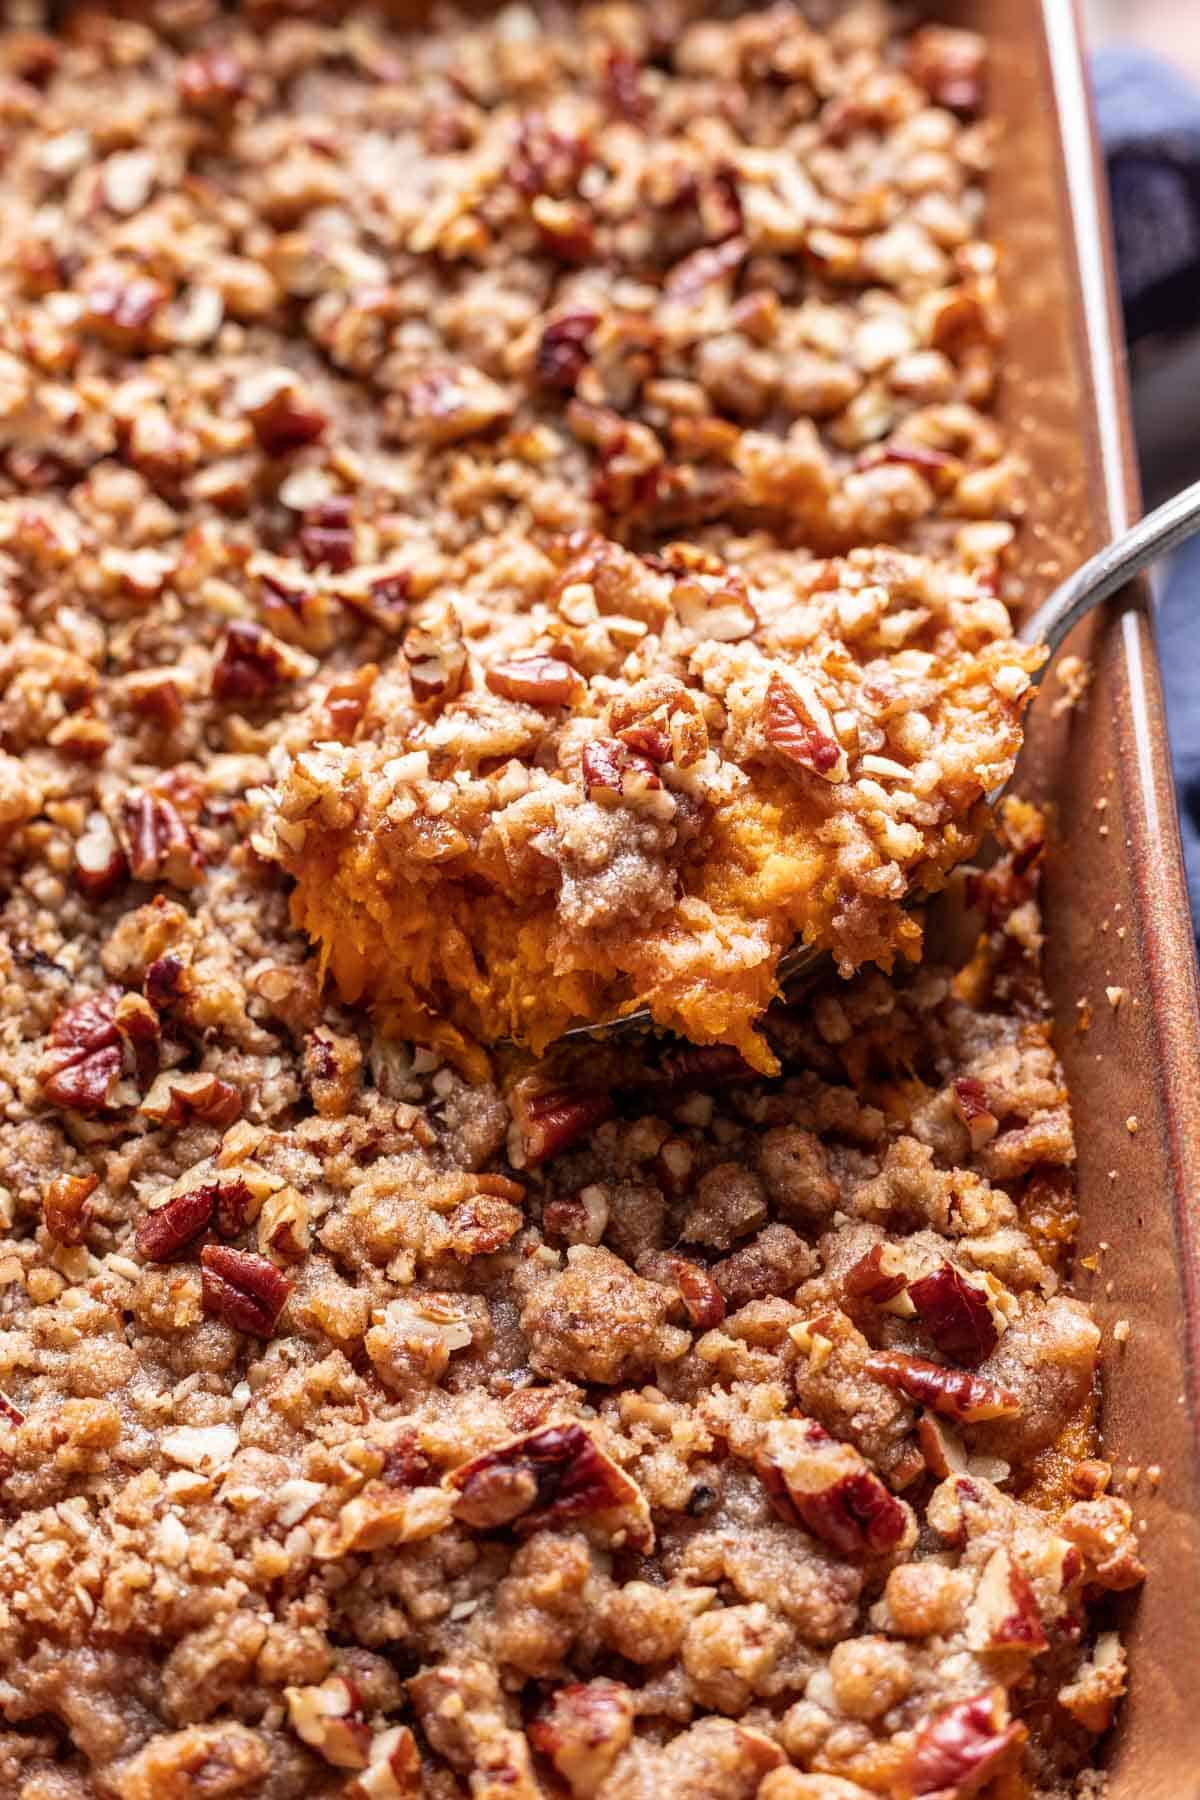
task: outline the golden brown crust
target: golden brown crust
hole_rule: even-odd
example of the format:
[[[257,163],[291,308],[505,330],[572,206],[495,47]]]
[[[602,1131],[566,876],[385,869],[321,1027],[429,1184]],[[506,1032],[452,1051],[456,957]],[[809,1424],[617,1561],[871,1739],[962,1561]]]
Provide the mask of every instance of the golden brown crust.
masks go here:
[[[819,36],[792,13],[716,25],[597,7],[566,23],[449,35],[442,50],[407,47],[426,79],[424,118],[406,115],[389,155],[401,162],[422,131],[436,150],[389,208],[393,285],[369,305],[326,292],[308,314],[319,347],[381,403],[382,440],[402,445],[406,508],[433,540],[380,564],[365,556],[345,469],[299,539],[310,569],[276,558],[268,576],[300,611],[324,595],[377,614],[382,594],[404,632],[347,730],[333,730],[325,692],[287,734],[261,802],[255,844],[297,879],[294,912],[348,1000],[370,994],[399,1033],[425,1037],[482,1070],[476,1044],[510,1036],[540,1051],[569,1025],[649,1004],[657,1022],[770,1064],[754,1024],[773,994],[778,955],[797,936],[830,946],[844,969],[919,952],[920,929],[901,904],[909,888],[933,888],[978,839],[982,796],[1011,770],[1033,656],[1014,644],[996,587],[1016,505],[1012,462],[986,415],[998,328],[993,251],[979,233],[989,138],[967,80],[941,40],[891,41],[880,23],[848,22]],[[329,454],[302,441],[313,406],[274,371],[250,420],[315,471]],[[353,137],[364,128],[335,85],[321,92]],[[453,66],[456,99],[443,119],[437,58]],[[932,90],[954,92],[959,116],[929,103]]]
[[[638,335],[561,332],[542,351],[550,448],[521,414],[551,282],[592,279],[569,120],[525,129],[479,206],[435,194],[506,109],[531,111],[565,53],[534,37],[521,7],[413,50],[366,20],[277,19],[257,5],[238,23],[174,10],[162,28],[82,10],[57,39],[1,33],[0,650],[0,1792],[31,1800],[538,1798],[733,1800],[979,1783],[1020,1756],[1033,1793],[1060,1800],[1125,1684],[1120,1645],[1093,1637],[1092,1591],[1141,1577],[1127,1509],[1095,1456],[1096,1327],[1064,1290],[1073,1228],[1071,1123],[1038,973],[1037,816],[1009,808],[1012,853],[970,883],[978,946],[892,980],[874,971],[772,1012],[764,1030],[781,1075],[765,1081],[727,1046],[633,1044],[504,1065],[482,1084],[325,991],[279,864],[257,854],[265,788],[298,782],[311,738],[368,762],[408,703],[545,733],[544,698],[578,691],[569,671],[505,669],[522,646],[585,673],[497,595],[548,593],[566,535],[585,528],[597,613],[686,633],[697,574],[638,554],[659,526],[697,539],[733,630],[750,589],[775,632],[805,580],[814,619],[847,646],[838,678],[857,690],[874,658],[896,678],[898,617],[928,608],[908,647],[1005,666],[1008,629],[982,575],[1007,533],[945,521],[947,504],[989,513],[1006,467],[980,414],[992,360],[976,294],[937,313],[938,348],[894,349],[914,239],[870,213],[855,169],[908,167],[923,231],[949,267],[986,135],[921,102],[862,8],[820,37],[779,9],[711,28],[656,7],[588,9],[579,105],[604,105],[614,171],[632,191],[596,229],[679,308],[707,310],[716,257],[733,304],[694,336],[694,370],[664,373]],[[654,695],[615,678],[591,781],[640,778],[728,743],[789,806],[833,788],[836,757],[778,688],[805,659],[718,636],[644,675]],[[786,481],[806,525],[839,520],[838,565],[778,544],[779,519],[704,523],[739,444],[752,482]],[[847,179],[838,219],[789,244],[779,135],[817,133],[821,187]],[[936,498],[917,551],[855,551],[863,493],[918,493]],[[973,111],[970,42],[915,42],[912,79],[943,103]],[[885,399],[907,435],[923,417],[936,456],[854,468]],[[740,230],[724,235],[735,189],[709,168],[726,132],[765,146]],[[450,588],[499,632],[490,680],[439,611]],[[878,732],[910,759],[892,721],[958,705],[951,682],[926,697],[880,686]],[[664,524],[636,476],[653,437],[671,452],[662,506],[705,514]],[[669,125],[696,174],[683,206],[666,157],[641,153]],[[326,791],[309,823],[335,843],[357,817]],[[635,429],[617,454],[605,412],[625,407]],[[820,418],[779,472],[792,419]],[[823,296],[799,325],[798,266]],[[514,245],[504,284],[491,279],[497,242]]]

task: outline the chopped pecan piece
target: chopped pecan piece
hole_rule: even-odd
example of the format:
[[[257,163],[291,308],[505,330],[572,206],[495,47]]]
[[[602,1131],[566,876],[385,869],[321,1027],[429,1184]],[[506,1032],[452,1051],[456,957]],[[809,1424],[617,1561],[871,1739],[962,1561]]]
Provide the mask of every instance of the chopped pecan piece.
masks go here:
[[[645,115],[647,104],[641,80],[641,65],[629,52],[619,47],[613,47],[606,58],[604,74],[604,88],[612,112],[619,117],[631,120],[639,120]]]
[[[124,681],[125,696],[131,709],[164,734],[177,730],[183,719],[183,690],[171,670],[166,668],[133,671]]]
[[[907,1278],[903,1271],[898,1254],[894,1247],[883,1242],[877,1243],[848,1270],[843,1283],[847,1296],[853,1299],[863,1299],[882,1307],[904,1293],[907,1286]]]
[[[382,1475],[385,1485],[401,1490],[408,1490],[432,1484],[436,1479],[436,1467],[419,1447],[415,1430],[406,1427],[386,1452]]]
[[[70,714],[50,731],[47,742],[65,755],[87,761],[94,761],[104,756],[112,741],[112,733],[106,722],[93,716],[88,709]]]
[[[184,963],[173,954],[167,953],[152,960],[146,968],[143,985],[145,996],[152,1007],[159,1013],[168,1012],[181,1000],[188,986],[188,975]]]
[[[68,280],[61,258],[51,245],[40,238],[31,236],[14,240],[10,253],[10,261],[21,290],[30,297],[39,297],[66,287]]]
[[[910,1509],[894,1497],[857,1450],[830,1437],[814,1420],[785,1420],[769,1426],[755,1463],[775,1510],[788,1522],[801,1525],[844,1557],[858,1557],[887,1554],[915,1538],[915,1526]]]
[[[127,1060],[132,1060],[133,1073],[141,1087],[153,1080],[159,1065],[161,1045],[161,1024],[154,1010],[142,995],[130,992],[121,996],[114,1009],[113,1020],[126,1045]]]
[[[673,1136],[664,1140],[655,1159],[654,1172],[658,1184],[668,1196],[679,1198],[689,1191],[695,1166],[695,1151],[687,1139],[679,1136]]]
[[[614,739],[594,739],[584,745],[581,756],[581,767],[586,791],[590,799],[597,790],[619,795],[622,787],[623,747]]]
[[[204,864],[195,836],[185,823],[176,805],[161,795],[144,790],[125,799],[123,810],[123,827],[131,875],[135,880],[146,882],[164,881],[186,892],[203,880]]]
[[[9,28],[3,48],[5,72],[37,87],[41,87],[57,72],[61,59],[61,47],[53,37],[39,31]]]
[[[218,45],[198,54],[184,58],[176,69],[176,89],[184,108],[210,116],[226,114],[247,91],[246,71],[237,56],[227,47]]]
[[[1100,1736],[1111,1724],[1115,1706],[1126,1690],[1126,1656],[1118,1634],[1112,1631],[1100,1633],[1091,1657],[1084,1661],[1072,1682],[1060,1688],[1057,1695],[1058,1703],[1089,1732]]]
[[[10,1424],[17,1426],[23,1423],[26,1416],[22,1409],[15,1404],[8,1395],[0,1392],[0,1418],[7,1420]]]
[[[343,742],[352,741],[367,709],[373,688],[380,672],[376,663],[367,663],[345,676],[331,683],[325,694],[325,709],[333,736]]]
[[[706,754],[709,747],[709,735],[703,707],[695,694],[670,682],[666,695],[657,703],[648,695],[649,704],[631,695],[615,698],[609,705],[609,722],[613,734],[656,761],[674,761],[682,770],[694,767]],[[665,735],[667,742],[664,754],[656,754],[656,737],[640,743],[628,733],[647,730]]]
[[[507,167],[508,180],[521,192],[531,197],[541,194],[562,196],[575,191],[579,178],[589,159],[589,144],[585,137],[558,130],[541,114],[529,113],[522,119],[516,142]]]
[[[866,1373],[934,1412],[957,1421],[969,1423],[1016,1416],[1021,1412],[1020,1401],[1014,1393],[976,1375],[899,1352],[879,1351],[867,1358],[864,1365]]]
[[[75,885],[85,899],[98,904],[111,897],[123,884],[128,876],[128,864],[109,821],[103,813],[97,811],[89,815],[83,831],[75,844]]]
[[[253,983],[254,991],[265,1003],[271,1015],[280,1020],[294,1036],[301,1037],[315,1026],[320,1015],[320,984],[314,963],[301,964],[274,964],[263,970]]]
[[[917,1422],[917,1437],[927,1469],[940,1480],[967,1471],[969,1459],[962,1441],[945,1420],[925,1411]]]
[[[465,1657],[427,1667],[404,1684],[430,1748],[456,1770],[471,1774],[475,1781],[477,1800],[488,1800],[487,1789],[493,1790],[490,1800],[542,1800],[544,1785],[534,1778],[529,1748],[524,1732],[510,1727],[493,1668],[470,1653]]]
[[[662,764],[672,759],[672,745],[670,733],[649,725],[632,725],[617,732],[618,739],[628,748],[656,764]]]
[[[52,1179],[45,1190],[43,1206],[45,1225],[51,1236],[64,1245],[74,1246],[83,1242],[91,1215],[90,1196],[98,1185],[98,1178],[93,1172],[82,1176],[62,1175]]]
[[[547,1237],[570,1244],[581,1243],[594,1246],[601,1244],[609,1218],[609,1205],[605,1190],[597,1185],[591,1185],[574,1194],[566,1195],[547,1203],[543,1208],[542,1229]]]
[[[365,1348],[381,1379],[390,1386],[401,1390],[415,1376],[436,1383],[448,1366],[452,1355],[472,1345],[474,1333],[471,1315],[478,1303],[453,1294],[426,1291],[412,1300],[400,1296],[372,1314],[373,1323],[365,1338]]]
[[[463,1260],[496,1252],[511,1240],[523,1225],[523,1215],[519,1208],[502,1199],[480,1196],[466,1201],[454,1209],[446,1221],[449,1234],[446,1247],[451,1254]]]
[[[163,1205],[144,1214],[136,1229],[134,1241],[137,1252],[148,1261],[159,1263],[171,1260],[203,1233],[208,1228],[213,1215],[215,1196],[211,1183],[172,1197]]]
[[[612,1100],[608,1095],[576,1089],[563,1088],[527,1093],[520,1084],[512,1093],[511,1100],[521,1166],[534,1167],[561,1151],[585,1133],[611,1116],[614,1109]]]
[[[310,1242],[308,1202],[299,1190],[291,1186],[286,1186],[268,1195],[262,1204],[257,1223],[259,1248],[287,1261],[299,1261],[306,1253]]]
[[[326,593],[296,565],[284,565],[271,570],[255,568],[259,583],[259,605],[262,618],[271,629],[287,640],[299,643],[312,650],[325,650],[333,640],[337,601],[354,607],[357,603],[355,595]],[[358,575],[356,571],[352,576],[329,579],[353,580]],[[364,597],[364,610],[369,610]]]
[[[221,1177],[174,1196],[163,1205],[147,1212],[140,1221],[135,1236],[135,1247],[148,1261],[168,1261],[214,1223],[225,1237],[235,1236],[243,1227],[252,1198],[248,1184],[239,1177]]]
[[[114,271],[97,281],[85,294],[81,324],[94,335],[118,350],[129,351],[148,348],[151,343],[157,318],[170,299],[169,291],[161,282],[150,277]]]
[[[983,100],[986,48],[983,38],[975,32],[938,25],[926,25],[913,34],[908,48],[908,70],[913,79],[936,104],[964,116],[971,116],[979,110]]]
[[[1074,1503],[1059,1521],[1058,1529],[1084,1557],[1088,1580],[1110,1591],[1120,1591],[1137,1585],[1145,1579],[1145,1569],[1140,1558],[1138,1541],[1132,1529],[1133,1515],[1129,1503],[1113,1495],[1104,1495],[1095,1499]]]
[[[334,1674],[318,1685],[286,1688],[284,1692],[290,1725],[300,1738],[336,1767],[357,1770],[366,1769],[373,1737],[361,1710],[361,1699],[355,1685],[345,1677]]]
[[[676,583],[672,593],[672,601],[680,623],[694,641],[738,642],[750,637],[757,628],[758,618],[746,592],[735,585],[714,588],[690,577]]]
[[[767,344],[773,340],[778,330],[781,311],[779,297],[773,289],[759,287],[746,292],[733,306],[731,320],[737,330],[759,343]]]
[[[413,697],[420,704],[440,706],[455,698],[461,689],[466,669],[466,652],[462,643],[461,628],[455,608],[448,605],[436,629],[429,624],[411,627],[405,634],[402,644],[403,654],[408,665]]]
[[[241,1177],[222,1178],[212,1184],[215,1222],[220,1233],[227,1237],[235,1236],[243,1227],[252,1198],[249,1186]]]
[[[324,1117],[343,1117],[349,1109],[357,1091],[362,1064],[362,1053],[357,1039],[318,1028],[306,1038],[303,1066],[306,1085],[319,1114]]]
[[[943,1354],[971,1367],[980,1364],[996,1346],[1000,1335],[988,1289],[981,1283],[970,1279],[951,1262],[943,1260],[937,1268],[908,1286],[908,1295],[930,1337]]]
[[[599,315],[592,310],[581,309],[559,316],[548,323],[542,332],[535,358],[535,374],[544,386],[573,393],[579,377],[589,362],[588,341],[599,320]]]
[[[929,323],[930,346],[954,360],[963,362],[974,352],[996,340],[996,326],[984,298],[977,289],[964,287],[951,290],[938,307]],[[961,461],[958,465],[958,475],[962,473]]]
[[[938,490],[952,488],[963,473],[963,465],[960,459],[930,447],[893,438],[884,443],[872,445],[860,452],[856,460],[856,467],[863,469],[870,469],[886,463],[912,467],[928,478]]]
[[[225,701],[254,702],[264,699],[282,685],[303,673],[306,666],[289,648],[258,625],[247,621],[232,621],[228,626],[212,671],[211,685],[213,696]]]
[[[336,1518],[318,1529],[313,1552],[319,1561],[335,1561],[352,1554],[366,1553],[392,1545],[414,1542],[434,1536],[452,1521],[452,1500],[440,1485],[398,1492],[379,1482],[371,1481],[340,1508]]]
[[[1083,1499],[1095,1499],[1104,1494],[1111,1480],[1112,1470],[1110,1463],[1096,1459],[1084,1459],[1074,1465],[1071,1472],[1070,1483],[1072,1493]]]
[[[989,928],[994,930],[1003,926],[1008,919],[1036,893],[1040,874],[1039,865],[1044,845],[1039,840],[1017,853],[1004,856],[986,870],[974,870],[967,877],[966,892],[967,904],[982,913]]]
[[[808,233],[804,248],[805,256],[825,278],[834,283],[856,283],[862,279],[864,272],[862,245],[859,239],[818,225]]]
[[[237,1088],[208,1072],[199,1071],[184,1073],[176,1070],[166,1072],[158,1077],[138,1110],[155,1124],[179,1126],[194,1120],[224,1127],[234,1122],[241,1115],[241,1097]]]
[[[324,567],[341,574],[351,568],[355,560],[355,541],[352,503],[347,496],[335,496],[310,508],[305,512],[299,536],[299,544],[302,558],[309,571]]]
[[[1033,1589],[1028,1578],[1008,1549],[999,1547],[988,1560],[967,1618],[967,1643],[973,1650],[985,1652],[1013,1652],[1034,1656],[1047,1648],[1048,1641]]]
[[[582,747],[581,768],[588,799],[613,801],[622,797],[635,800],[645,794],[662,789],[662,782],[653,762],[616,739],[600,738],[590,740]]]
[[[50,1034],[47,1052],[39,1070],[39,1078],[45,1097],[55,1104],[87,1115],[106,1110],[114,1103],[114,1091],[126,1069],[126,1044],[114,1019],[119,996],[113,990],[92,995],[64,1009],[55,1021]]]
[[[235,404],[248,420],[263,451],[272,458],[281,458],[319,439],[328,427],[328,418],[312,398],[298,377],[288,368],[276,367],[255,372],[240,383],[235,394]]]
[[[348,1789],[346,1800],[422,1800],[427,1791],[422,1774],[420,1754],[412,1731],[407,1726],[399,1725],[375,1734],[371,1740],[366,1768]]]
[[[428,369],[408,383],[402,395],[396,396],[403,406],[398,421],[398,435],[406,441],[441,446],[484,432],[509,420],[514,410],[514,400],[500,386],[472,365]],[[388,418],[394,417],[394,408],[389,405]]]
[[[835,734],[831,716],[808,678],[794,674],[787,680],[775,672],[768,685],[765,728],[767,741],[788,760],[832,783],[844,782],[848,775],[848,759]]]
[[[583,263],[592,257],[595,247],[595,221],[590,207],[582,201],[561,199],[539,194],[531,203],[530,212],[546,250],[564,262]]]
[[[672,1278],[678,1287],[691,1324],[700,1330],[709,1330],[722,1322],[726,1312],[725,1298],[707,1270],[685,1258],[671,1256],[668,1260]]]
[[[635,1549],[648,1553],[654,1542],[648,1505],[638,1486],[596,1445],[584,1427],[574,1423],[546,1426],[474,1458],[447,1476],[444,1484],[457,1493],[455,1516],[477,1529],[490,1530],[511,1525],[520,1534],[585,1518]]]
[[[291,1282],[270,1262],[262,1257],[223,1245],[209,1244],[201,1252],[202,1297],[205,1310],[237,1329],[263,1337],[271,1336],[291,1289]]]
[[[736,234],[719,244],[705,246],[695,251],[670,271],[666,279],[664,290],[667,298],[678,301],[692,301],[698,299],[711,286],[735,273],[749,254],[749,240]]]
[[[582,679],[570,664],[556,658],[545,656],[533,656],[496,663],[487,670],[485,678],[489,690],[504,698],[538,707],[555,708],[571,705],[581,695],[584,685]]]
[[[999,1121],[989,1108],[985,1091],[981,1082],[971,1077],[963,1077],[955,1080],[953,1086],[956,1107],[969,1134],[972,1151],[979,1152],[995,1136],[999,1128]]]
[[[926,1506],[925,1522],[945,1542],[958,1548],[996,1524],[998,1498],[985,1476],[971,1474],[969,1459],[966,1471],[956,1468],[935,1487]],[[1075,1579],[1079,1569],[1068,1566],[1076,1554],[1064,1538],[1056,1541],[1056,1574],[1060,1590]]]
[[[595,1796],[615,1762],[632,1738],[634,1713],[633,1694],[626,1685],[600,1677],[585,1684],[574,1684],[560,1688],[527,1728],[529,1739],[535,1749],[548,1758],[576,1796]]]
[[[1011,1764],[1028,1733],[1022,1724],[1010,1723],[1004,1689],[997,1686],[966,1700],[956,1702],[920,1729],[913,1749],[902,1792],[913,1800],[936,1794],[940,1800],[966,1800]]]

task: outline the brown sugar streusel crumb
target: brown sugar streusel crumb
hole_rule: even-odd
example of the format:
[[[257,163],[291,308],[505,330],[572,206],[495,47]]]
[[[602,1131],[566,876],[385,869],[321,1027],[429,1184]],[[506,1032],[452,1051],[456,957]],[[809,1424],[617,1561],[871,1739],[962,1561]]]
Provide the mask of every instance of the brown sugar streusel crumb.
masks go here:
[[[902,902],[972,851],[986,793],[1010,773],[1037,654],[1016,643],[999,590],[1018,505],[1014,463],[988,414],[1000,328],[994,250],[982,235],[982,188],[991,150],[976,42],[935,29],[897,37],[884,9],[848,8],[822,33],[791,7],[756,8],[718,24],[699,5],[508,8],[483,26],[374,45],[358,29],[355,72],[307,71],[272,142],[322,141],[297,161],[320,189],[266,256],[304,270],[302,354],[318,357],[320,398],[281,368],[251,375],[250,426],[288,458],[304,511],[294,543],[249,567],[308,650],[325,628],[296,624],[316,608],[363,613],[388,635],[345,723],[333,722],[325,681],[275,743],[252,842],[295,877],[294,918],[318,943],[345,1000],[373,999],[396,1031],[432,1042],[482,1072],[479,1044],[510,1036],[540,1051],[568,1026],[643,1005],[696,1042],[729,1042],[769,1073],[756,1022],[775,991],[777,958],[797,934],[832,947],[843,969],[918,953],[921,929]],[[248,123],[219,177],[276,223]],[[380,69],[390,54],[413,73],[402,89]]]
[[[478,1045],[509,1034],[540,1049],[570,1023],[648,1002],[659,1022],[771,1062],[754,1024],[773,994],[778,955],[798,933],[830,944],[844,968],[918,953],[921,928],[901,903],[973,849],[987,792],[1010,773],[1037,653],[1015,643],[1000,589],[1018,503],[1013,459],[988,415],[1000,325],[995,260],[980,223],[990,146],[977,49],[937,29],[896,37],[883,10],[851,9],[820,33],[786,7],[719,22],[672,4],[547,13],[511,5],[487,21],[402,36],[353,13],[337,21],[163,19],[163,30],[81,14],[55,41],[8,36],[6,250],[0,262],[0,416],[11,495],[0,497],[0,544],[44,631],[11,696],[16,767],[0,769],[0,822],[15,827],[59,794],[59,760],[99,767],[90,811],[68,823],[79,884],[100,900],[127,874],[188,890],[199,878],[187,811],[154,780],[222,752],[222,797],[252,801],[251,843],[296,878],[293,910],[350,1002],[369,995],[395,1031],[433,1041],[482,1074]],[[96,617],[120,640],[112,681],[97,682]],[[121,788],[110,748],[119,735],[151,790]]]
[[[1125,1686],[1124,1652],[1096,1603],[1142,1578],[1129,1501],[1111,1493],[1092,1425],[1101,1334],[1068,1287],[1074,1143],[1038,969],[1038,818],[1012,805],[1009,853],[967,887],[980,934],[966,961],[928,963],[902,983],[874,973],[768,1017],[781,1077],[766,1082],[727,1048],[591,1048],[478,1085],[322,1000],[256,863],[211,862],[189,910],[161,896],[97,913],[39,906],[28,890],[47,865],[18,859],[7,924],[3,1419],[0,1423],[2,1792],[147,1800],[204,1790],[247,1795],[571,1795],[643,1800],[675,1790],[699,1800],[945,1793],[1068,1795]],[[63,1067],[83,1072],[75,1107],[47,1097]],[[94,964],[112,984],[74,999]]]
[[[307,756],[390,758],[381,723],[407,715],[536,733],[502,749],[508,809],[554,782],[622,783],[599,846],[644,881],[659,851],[628,843],[627,791],[704,812],[672,767],[735,728],[734,686],[759,680],[796,805],[834,788],[798,696],[807,643],[837,637],[846,683],[879,682],[865,754],[917,766],[900,720],[925,718],[965,755],[990,699],[946,711],[960,650],[999,672],[1013,654],[995,593],[1008,465],[982,413],[993,364],[975,191],[987,148],[975,40],[934,33],[896,41],[862,8],[814,35],[781,8],[714,25],[666,8],[592,7],[556,36],[520,7],[416,41],[366,19],[208,18],[202,5],[143,23],[80,11],[57,34],[2,33],[0,319],[0,981],[0,1793],[21,1800],[183,1800],[183,1796],[849,1800],[872,1794],[1069,1794],[1124,1689],[1125,1659],[1101,1598],[1142,1578],[1128,1502],[1110,1492],[1093,1431],[1100,1333],[1069,1290],[1074,1145],[1039,972],[1038,818],[1011,807],[1007,855],[967,883],[975,948],[943,917],[924,967],[901,980],[870,972],[768,1016],[769,1081],[724,1044],[502,1061],[480,1082],[325,991],[254,795],[302,780]],[[661,669],[698,700],[588,724],[631,692],[637,596],[672,610]],[[798,244],[785,141],[809,132],[818,217]],[[669,358],[637,335],[639,284],[687,314]],[[350,830],[356,794],[316,781],[306,831]],[[749,606],[787,640],[695,634],[697,616],[737,631]],[[948,287],[954,303],[935,349],[913,321]],[[856,211],[904,167],[901,213]],[[603,866],[578,866],[580,907],[606,905]],[[878,801],[880,828],[942,825]]]

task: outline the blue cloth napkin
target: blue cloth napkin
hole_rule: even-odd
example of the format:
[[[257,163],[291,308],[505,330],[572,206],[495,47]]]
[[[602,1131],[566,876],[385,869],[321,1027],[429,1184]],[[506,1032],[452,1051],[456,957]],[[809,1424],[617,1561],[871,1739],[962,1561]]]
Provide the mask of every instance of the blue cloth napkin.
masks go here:
[[[1200,329],[1200,92],[1168,64],[1141,50],[1116,46],[1097,53],[1092,64],[1098,123],[1109,177],[1121,296],[1130,347],[1161,339],[1153,354],[1159,368],[1175,336]],[[1162,584],[1156,615],[1193,920],[1200,934],[1200,543],[1198,539],[1177,553]],[[1189,415],[1185,406],[1179,413],[1184,442],[1167,448],[1173,486],[1200,477],[1200,408]],[[1150,444],[1148,433],[1142,438],[1143,472],[1148,488],[1158,487],[1150,459],[1163,456],[1163,443]]]

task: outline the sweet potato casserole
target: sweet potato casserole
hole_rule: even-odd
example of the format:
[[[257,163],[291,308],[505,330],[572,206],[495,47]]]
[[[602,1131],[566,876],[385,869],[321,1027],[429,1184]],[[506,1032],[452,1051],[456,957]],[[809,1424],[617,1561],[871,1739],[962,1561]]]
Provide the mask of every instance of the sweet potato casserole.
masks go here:
[[[1126,1680],[1110,1595],[1142,1579],[1131,1513],[1097,1451],[1098,1326],[1071,1292],[1074,1144],[1040,973],[1040,817],[1010,801],[998,861],[954,879],[1014,758],[1035,657],[1011,638],[1020,469],[987,414],[1001,323],[982,195],[991,144],[980,41],[868,5],[516,4],[407,27],[352,8],[156,0],[128,18],[89,4],[0,31],[0,971],[0,1529],[0,1795],[18,1800],[870,1800],[1044,1800],[1097,1793],[1094,1751]],[[848,979],[773,1006],[777,958],[798,932],[832,947]],[[644,1003],[680,1038],[550,1048],[565,1026]],[[945,886],[927,933],[903,901]]]

